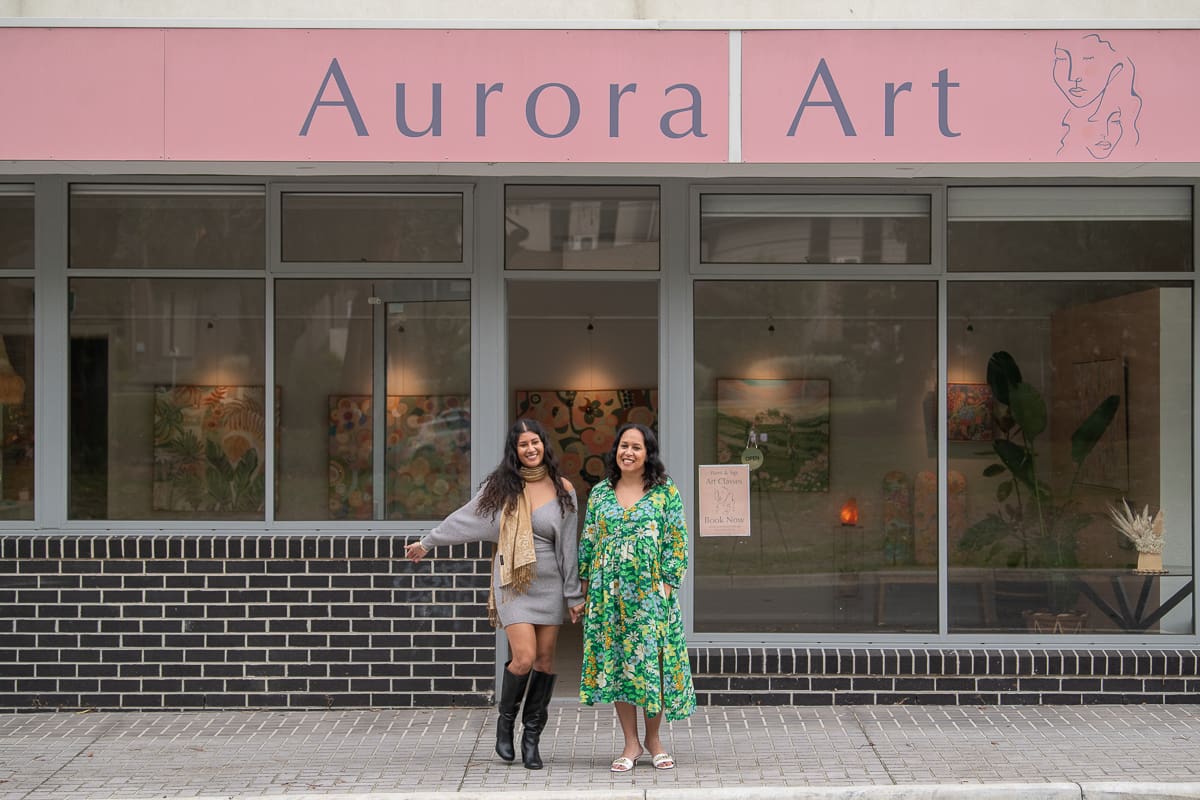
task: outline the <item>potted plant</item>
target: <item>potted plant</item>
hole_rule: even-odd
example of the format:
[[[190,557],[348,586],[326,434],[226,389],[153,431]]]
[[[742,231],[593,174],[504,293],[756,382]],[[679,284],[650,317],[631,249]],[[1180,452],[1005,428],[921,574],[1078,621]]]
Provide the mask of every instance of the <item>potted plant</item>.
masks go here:
[[[998,351],[989,358],[986,377],[995,401],[993,411],[996,436],[991,445],[997,460],[982,471],[985,477],[1000,479],[995,491],[997,508],[966,529],[958,547],[983,564],[1002,564],[1006,567],[1048,571],[1045,597],[1050,609],[1029,609],[1025,620],[1036,630],[1059,632],[1082,626],[1082,619],[1072,616],[1078,595],[1077,585],[1067,571],[1079,566],[1076,545],[1077,534],[1095,519],[1095,514],[1082,509],[1073,495],[1083,464],[1114,419],[1121,400],[1115,394],[1104,399],[1076,428],[1070,437],[1073,474],[1065,488],[1055,488],[1037,450],[1038,437],[1045,432],[1049,420],[1046,404],[1038,389],[1023,379],[1020,369],[1010,353]]]

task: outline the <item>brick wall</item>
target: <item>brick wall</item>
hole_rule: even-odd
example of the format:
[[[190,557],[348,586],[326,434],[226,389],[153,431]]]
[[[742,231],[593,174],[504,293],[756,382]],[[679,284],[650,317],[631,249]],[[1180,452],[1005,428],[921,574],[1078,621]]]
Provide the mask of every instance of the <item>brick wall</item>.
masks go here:
[[[1117,703],[1200,703],[1200,650],[1123,650],[1117,651],[998,649],[937,650],[933,649],[827,649],[783,648],[693,649],[694,678],[699,703],[717,705],[865,705],[882,704],[1009,705]]]
[[[0,710],[292,707],[297,708],[469,705],[488,705],[494,686],[495,634],[485,618],[489,562],[480,544],[440,549],[440,557],[414,565],[402,559],[405,537],[377,536],[0,536]]]
[[[489,563],[483,544],[438,550],[440,557],[415,566],[403,559],[404,536],[183,536],[133,535],[0,536],[0,711],[69,709],[330,708],[344,707],[483,706],[492,702],[496,639],[485,614]],[[714,705],[791,704],[1040,704],[1200,702],[1200,650],[1125,650],[721,648],[692,647],[692,661],[699,702]]]

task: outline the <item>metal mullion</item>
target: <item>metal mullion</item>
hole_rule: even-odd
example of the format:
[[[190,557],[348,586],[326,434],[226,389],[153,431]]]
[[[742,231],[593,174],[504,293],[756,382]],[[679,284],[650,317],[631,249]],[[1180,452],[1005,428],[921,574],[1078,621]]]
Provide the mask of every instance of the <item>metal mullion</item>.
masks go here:
[[[360,262],[289,262],[281,263],[274,272],[282,277],[327,277],[337,279],[348,279],[355,278],[374,279],[390,277],[417,278],[427,277],[432,279],[460,277],[470,274],[471,268],[469,264],[465,262],[378,262],[367,264]],[[446,267],[438,271],[431,268],[431,264],[442,264]]]
[[[211,278],[234,279],[261,279],[266,273],[263,268],[237,270],[221,269],[186,269],[150,268],[146,269],[132,268],[67,268],[68,278],[102,278],[127,280],[132,279],[151,278],[190,279]]]
[[[34,252],[34,359],[35,369],[33,393],[35,412],[34,520],[23,523],[42,530],[60,529],[66,520],[69,498],[69,418],[69,282],[66,275],[68,232],[67,210],[68,206],[67,183],[63,178],[47,177],[35,181]]]
[[[949,582],[948,485],[949,459],[948,436],[948,411],[946,401],[948,368],[948,284],[944,277],[937,281],[937,358],[934,405],[937,410],[937,485],[938,510],[937,544],[938,566],[937,580],[938,616],[938,636],[943,639],[949,636]]]
[[[275,388],[279,385],[275,377],[275,306],[274,277],[269,273],[265,276],[263,333],[264,337],[264,362],[263,366],[265,431],[264,440],[264,524],[269,528],[275,521],[275,500],[278,491],[275,467],[278,455],[277,450],[279,442],[274,432],[280,429],[281,421],[276,418]]]
[[[372,466],[373,516],[375,521],[381,521],[385,518],[386,504],[386,477],[385,470],[387,374],[387,301],[375,295],[374,287],[369,301],[372,305],[373,340],[372,357]]]
[[[666,411],[665,419],[660,415],[660,430],[663,436],[662,449],[676,466],[671,475],[683,497],[695,499],[694,342],[693,278],[689,273],[689,209],[687,183],[681,180],[664,180],[660,191],[661,241],[661,271],[658,283],[659,329],[659,408]],[[688,561],[694,566],[685,572],[683,583],[679,588],[681,607],[689,637],[694,633],[694,581],[696,550],[695,502],[684,503],[685,515],[689,522]],[[686,472],[678,468],[686,464]]]
[[[1191,565],[1192,581],[1196,581],[1197,545],[1200,540],[1200,509],[1196,500],[1200,495],[1200,427],[1197,423],[1200,418],[1200,399],[1196,390],[1198,371],[1200,367],[1200,342],[1198,335],[1200,328],[1197,321],[1200,310],[1200,300],[1193,274],[1191,287],[1192,301],[1192,334],[1191,339],[1192,373],[1190,383],[1192,390],[1192,483],[1193,487],[1191,501],[1192,511]],[[1200,262],[1200,221],[1196,212],[1196,198],[1200,185],[1194,184],[1192,189],[1193,201],[1192,215],[1193,229],[1193,270]],[[1193,590],[1192,597],[1191,641],[1195,643],[1200,636],[1200,591]]]
[[[947,272],[946,276],[949,280],[957,282],[1036,282],[1040,283],[1061,282],[1085,282],[1089,283],[1122,282],[1188,282],[1194,280],[1196,273],[1192,271],[1166,272],[1055,272],[1040,271],[1036,272],[988,271],[990,272]]]

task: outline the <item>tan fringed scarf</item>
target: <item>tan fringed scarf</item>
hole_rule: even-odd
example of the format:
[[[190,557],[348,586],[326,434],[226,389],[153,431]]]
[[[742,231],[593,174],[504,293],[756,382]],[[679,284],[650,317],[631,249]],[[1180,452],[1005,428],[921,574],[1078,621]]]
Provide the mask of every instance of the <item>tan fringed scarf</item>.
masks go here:
[[[509,504],[504,510],[500,527],[499,542],[493,556],[493,573],[497,558],[500,564],[500,584],[506,598],[511,594],[525,594],[536,577],[536,558],[531,519],[532,507],[527,488],[529,483],[542,480],[548,472],[544,465],[536,468],[521,467],[520,472],[525,484],[515,503]],[[493,585],[488,598],[488,618],[493,627],[500,627],[495,590]]]

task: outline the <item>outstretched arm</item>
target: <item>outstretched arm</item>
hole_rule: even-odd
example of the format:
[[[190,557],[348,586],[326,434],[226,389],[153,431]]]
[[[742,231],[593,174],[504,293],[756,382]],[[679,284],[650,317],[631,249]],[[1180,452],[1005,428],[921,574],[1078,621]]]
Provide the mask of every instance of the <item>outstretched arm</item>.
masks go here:
[[[494,518],[489,514],[480,516],[476,508],[482,493],[478,493],[466,504],[450,514],[446,519],[418,541],[408,544],[405,549],[406,558],[417,563],[435,547],[444,545],[463,544],[476,541],[497,542],[499,536],[500,514]]]

